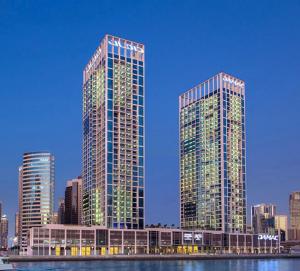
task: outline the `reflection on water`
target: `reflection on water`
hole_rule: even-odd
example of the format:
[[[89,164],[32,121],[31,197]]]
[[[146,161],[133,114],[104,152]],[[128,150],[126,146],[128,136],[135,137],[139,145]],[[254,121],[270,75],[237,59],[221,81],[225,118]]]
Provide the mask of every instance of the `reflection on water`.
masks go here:
[[[102,271],[278,271],[295,271],[300,270],[300,259],[273,259],[271,260],[213,260],[173,261],[102,261],[72,262],[53,262],[31,263],[18,263],[14,264],[16,270],[25,271],[38,271],[42,270],[55,271],[89,271],[93,270]]]

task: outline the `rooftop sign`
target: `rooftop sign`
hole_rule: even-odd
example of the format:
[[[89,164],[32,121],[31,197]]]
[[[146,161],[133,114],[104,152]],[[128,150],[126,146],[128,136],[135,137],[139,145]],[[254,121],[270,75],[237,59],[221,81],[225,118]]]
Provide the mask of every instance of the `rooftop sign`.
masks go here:
[[[132,51],[143,53],[144,53],[144,49],[140,47],[126,43],[127,44],[123,44],[119,41],[117,40],[111,41],[113,40],[108,40],[108,43],[113,46],[116,46],[121,48],[128,49]]]
[[[229,82],[231,84],[236,85],[234,86],[244,87],[244,83],[241,82],[235,79],[233,79],[227,76],[224,76],[223,79],[224,82]]]

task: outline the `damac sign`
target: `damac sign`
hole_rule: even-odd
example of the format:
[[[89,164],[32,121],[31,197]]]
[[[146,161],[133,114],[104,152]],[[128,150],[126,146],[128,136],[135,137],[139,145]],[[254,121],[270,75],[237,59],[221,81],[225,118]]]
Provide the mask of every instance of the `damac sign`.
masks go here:
[[[266,234],[259,234],[258,236],[258,240],[273,240],[277,241],[278,240],[278,236]]]
[[[228,82],[235,85],[235,86],[244,87],[244,84],[234,79],[232,79],[226,76],[224,76],[223,79],[224,82]]]
[[[113,46],[116,46],[121,48],[128,49],[132,51],[141,52],[139,53],[144,53],[144,52],[143,48],[140,48],[140,47],[129,44],[124,45],[122,44],[121,43],[121,42],[116,40],[112,41],[113,40],[108,40],[108,43]]]

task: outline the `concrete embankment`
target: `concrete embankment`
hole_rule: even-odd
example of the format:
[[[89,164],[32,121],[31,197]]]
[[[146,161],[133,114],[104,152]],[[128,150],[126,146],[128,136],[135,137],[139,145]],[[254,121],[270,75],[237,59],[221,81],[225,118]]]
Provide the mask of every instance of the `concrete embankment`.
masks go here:
[[[132,261],[136,260],[143,261],[148,261],[175,260],[223,260],[246,259],[271,259],[294,258],[300,258],[300,254],[296,255],[286,254],[271,254],[249,255],[237,255],[233,254],[215,255],[179,255],[119,255],[97,256],[9,256],[10,262],[31,262],[54,261]]]

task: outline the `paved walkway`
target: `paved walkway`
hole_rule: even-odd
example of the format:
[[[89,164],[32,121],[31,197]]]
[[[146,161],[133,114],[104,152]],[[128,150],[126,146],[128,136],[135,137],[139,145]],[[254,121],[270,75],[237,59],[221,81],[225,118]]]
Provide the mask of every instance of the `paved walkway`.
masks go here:
[[[96,256],[9,256],[10,262],[28,262],[51,261],[90,261],[113,260],[121,260],[125,261],[132,260],[185,260],[206,260],[239,259],[267,259],[290,258],[300,258],[300,254],[290,255],[292,254],[259,254],[261,255],[252,254],[246,255],[248,254],[238,255],[233,254],[213,255],[190,255],[175,254],[171,255],[118,255]]]

